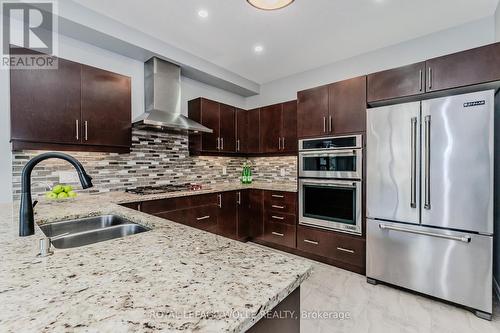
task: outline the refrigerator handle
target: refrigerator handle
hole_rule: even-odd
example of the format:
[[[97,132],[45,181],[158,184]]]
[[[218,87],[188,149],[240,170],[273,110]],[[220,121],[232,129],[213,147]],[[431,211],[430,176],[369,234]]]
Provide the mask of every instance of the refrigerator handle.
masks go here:
[[[444,234],[428,232],[426,231],[400,227],[383,224],[379,224],[379,228],[383,230],[389,230],[407,233],[409,233],[427,236],[434,237],[462,242],[466,243],[470,243],[471,241],[471,236],[467,235],[459,236],[448,235]]]
[[[430,197],[430,157],[431,141],[430,143],[431,137],[430,131],[431,121],[431,116],[427,115],[424,119],[424,145],[425,149],[424,156],[425,160],[424,169],[424,209],[431,210]]]
[[[411,173],[410,177],[411,183],[411,192],[410,205],[412,208],[416,208],[416,186],[417,176],[416,171],[417,149],[416,144],[417,146],[417,117],[413,117],[411,120],[411,163]]]

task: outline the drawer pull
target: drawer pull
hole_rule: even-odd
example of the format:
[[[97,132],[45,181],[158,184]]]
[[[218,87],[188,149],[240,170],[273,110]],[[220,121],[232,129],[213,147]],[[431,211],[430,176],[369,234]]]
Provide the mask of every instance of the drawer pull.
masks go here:
[[[304,239],[304,242],[307,243],[315,245],[319,245],[319,242],[306,239]]]
[[[272,194],[272,197],[277,198],[284,198],[284,195]]]
[[[204,217],[199,217],[195,219],[198,221],[205,220],[210,218],[210,216],[202,216]]]
[[[284,220],[285,218],[286,217],[276,216],[273,215],[272,218],[275,219],[280,220]]]
[[[271,233],[276,236],[282,237],[285,235],[283,233],[273,232]]]
[[[355,252],[354,250],[346,249],[341,247],[337,247],[337,251],[338,250],[342,252],[351,253],[349,254],[354,254]]]
[[[272,205],[272,208],[282,209],[286,208],[284,206],[274,205]]]

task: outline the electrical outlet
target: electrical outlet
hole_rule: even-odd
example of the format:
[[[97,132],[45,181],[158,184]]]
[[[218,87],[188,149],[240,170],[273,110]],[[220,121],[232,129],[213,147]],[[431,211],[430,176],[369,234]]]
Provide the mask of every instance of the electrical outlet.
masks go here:
[[[281,167],[280,172],[281,177],[285,177],[286,173],[285,169],[283,167],[282,169]]]
[[[59,174],[59,183],[64,184],[74,183],[78,183],[79,181],[79,179],[76,172],[72,171],[60,171]]]
[[[223,175],[227,175],[227,168],[228,167],[224,166],[223,165],[222,172]]]

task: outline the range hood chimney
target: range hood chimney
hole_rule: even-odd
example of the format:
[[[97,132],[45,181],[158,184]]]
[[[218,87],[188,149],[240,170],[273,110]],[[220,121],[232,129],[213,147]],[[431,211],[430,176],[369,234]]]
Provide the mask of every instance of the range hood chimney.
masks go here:
[[[176,65],[154,57],[145,63],[144,71],[145,99],[145,113],[134,120],[132,125],[136,128],[163,131],[179,131],[192,133],[203,132],[211,133],[214,131],[188,118],[181,114],[181,96],[180,67]]]

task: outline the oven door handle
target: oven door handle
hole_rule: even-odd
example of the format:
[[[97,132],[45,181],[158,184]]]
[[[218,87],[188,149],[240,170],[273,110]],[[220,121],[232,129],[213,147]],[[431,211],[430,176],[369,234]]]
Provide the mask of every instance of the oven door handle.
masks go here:
[[[316,182],[306,181],[301,183],[303,184],[301,185],[319,185],[333,187],[338,187],[357,188],[358,185],[357,182],[348,183],[328,182],[329,181],[321,182]]]
[[[310,152],[301,152],[300,155],[306,157],[328,157],[333,156],[331,157],[340,156],[350,156],[355,157],[359,154],[358,153],[356,149],[351,149],[353,150],[340,150],[330,151],[326,153]]]

